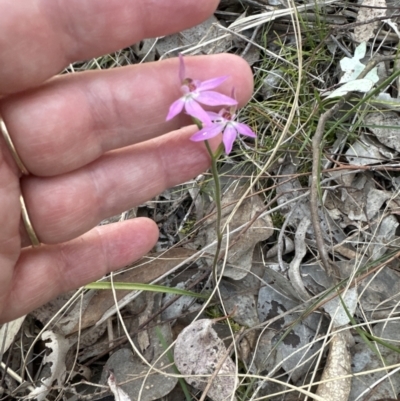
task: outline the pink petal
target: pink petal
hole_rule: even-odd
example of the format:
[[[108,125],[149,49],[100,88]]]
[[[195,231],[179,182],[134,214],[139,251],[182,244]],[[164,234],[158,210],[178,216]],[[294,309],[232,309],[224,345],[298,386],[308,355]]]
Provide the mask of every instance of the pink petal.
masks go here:
[[[223,141],[225,148],[226,155],[227,153],[228,155],[231,151],[233,146],[233,142],[235,141],[237,134],[236,129],[231,125],[227,125],[224,131],[223,136]]]
[[[196,118],[201,121],[204,125],[209,125],[211,124],[211,120],[206,111],[193,99],[187,99],[185,103],[185,109],[187,113],[191,116]]]
[[[256,136],[256,134],[245,124],[237,122],[235,125],[236,125],[236,128],[239,133],[246,136],[255,138]]]
[[[183,98],[180,98],[171,104],[168,114],[166,118],[166,122],[170,120],[177,115],[182,111],[185,104],[185,102]]]
[[[222,131],[223,127],[223,125],[219,124],[213,124],[203,128],[189,138],[193,141],[201,141],[206,140],[212,138],[216,136]]]
[[[206,91],[204,92],[200,92],[196,98],[198,102],[202,103],[203,104],[211,106],[228,105],[236,105],[237,101],[225,95],[212,91]]]
[[[183,57],[181,53],[179,53],[179,77],[181,84],[184,81],[185,77],[185,68],[184,61]]]
[[[197,87],[199,91],[205,91],[216,88],[218,86],[226,80],[230,76],[221,76],[223,77],[219,77],[204,81],[199,83]]]

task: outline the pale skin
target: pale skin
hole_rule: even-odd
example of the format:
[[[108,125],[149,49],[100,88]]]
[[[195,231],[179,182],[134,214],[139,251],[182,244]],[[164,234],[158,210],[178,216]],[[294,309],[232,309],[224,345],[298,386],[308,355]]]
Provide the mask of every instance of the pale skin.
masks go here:
[[[196,25],[211,15],[217,6],[217,0],[36,0],[26,1],[0,0],[0,111],[15,146],[30,175],[22,176],[1,136],[0,141],[0,322],[9,321],[29,312],[60,294],[95,280],[138,259],[151,250],[158,238],[158,227],[149,219],[139,218],[105,226],[96,226],[101,220],[143,203],[168,188],[191,179],[208,168],[209,158],[204,144],[190,141],[189,137],[197,130],[184,115],[165,123],[169,105],[180,96],[177,59],[101,71],[55,76],[72,62],[99,56],[130,45],[144,38],[162,36]],[[228,96],[234,84],[240,106],[251,96],[253,82],[251,71],[244,61],[232,55],[188,57],[185,61],[187,74],[201,80],[226,75],[231,76],[219,89]],[[33,226],[43,246],[32,248],[21,219],[19,196],[22,192]]]

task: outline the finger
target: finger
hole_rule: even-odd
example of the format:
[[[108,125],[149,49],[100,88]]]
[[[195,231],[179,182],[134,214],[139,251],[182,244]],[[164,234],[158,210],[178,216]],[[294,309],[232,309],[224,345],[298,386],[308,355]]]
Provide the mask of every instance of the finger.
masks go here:
[[[21,240],[19,232],[20,228],[21,209],[19,199],[20,190],[18,177],[11,167],[11,155],[3,151],[0,145],[0,197],[1,201],[0,214],[0,306],[4,305],[3,298],[6,290],[9,286],[13,277],[13,267],[19,257],[21,246]]]
[[[0,57],[2,64],[0,71],[0,94],[11,93],[38,85],[60,71],[71,62],[94,57],[128,46],[146,37],[155,37],[177,32],[195,25],[206,19],[216,8],[218,1],[214,0],[199,1],[195,0],[71,0],[67,1],[35,0],[24,2],[14,2],[7,0],[0,0],[0,25],[2,29],[0,44]]]
[[[158,230],[156,224],[149,219],[139,218],[119,223],[97,227],[83,236],[67,243],[50,246],[42,246],[38,248],[28,248],[23,251],[15,269],[13,279],[13,284],[9,292],[2,292],[4,298],[0,304],[3,308],[0,312],[0,322],[9,321],[28,312],[52,299],[60,294],[79,287],[100,278],[111,271],[121,268],[140,258],[152,249],[158,238]]]
[[[45,243],[54,243],[63,242],[83,234],[104,219],[136,206],[152,198],[166,189],[188,180],[204,171],[209,165],[209,156],[203,143],[190,142],[190,137],[197,129],[192,126],[134,146],[110,152],[88,166],[65,175],[48,178],[29,177],[22,180],[22,190],[32,224],[40,240]]]
[[[170,131],[188,123],[188,118],[183,115],[167,123],[165,120],[170,104],[181,96],[178,74],[178,59],[112,70],[68,75],[52,80],[39,89],[26,93],[8,97],[0,103],[0,113],[5,121],[19,155],[30,172],[42,176],[56,175],[74,170],[96,159],[105,152],[149,139]],[[226,74],[231,77],[219,88],[226,94],[230,94],[232,86],[236,87],[238,101],[243,104],[250,98],[253,87],[252,73],[247,63],[241,58],[227,54],[213,56],[185,57],[186,70],[190,77],[202,80]]]

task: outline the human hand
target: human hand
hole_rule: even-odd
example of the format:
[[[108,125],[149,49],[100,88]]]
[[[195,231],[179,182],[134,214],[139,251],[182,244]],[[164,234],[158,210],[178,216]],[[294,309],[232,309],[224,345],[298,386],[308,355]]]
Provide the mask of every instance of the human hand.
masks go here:
[[[218,2],[214,0],[201,1],[193,0],[89,0],[12,2],[0,0],[0,24],[2,31],[0,42],[0,112],[16,151],[30,175],[23,175],[0,134],[0,321],[4,322],[25,314],[60,294],[90,282],[141,257],[152,248],[158,237],[158,227],[149,219],[139,218],[105,226],[95,226],[103,219],[121,212],[150,199],[164,190],[196,176],[209,166],[209,156],[203,144],[188,140],[196,130],[184,116],[165,123],[168,106],[179,96],[178,59],[101,71],[94,71],[58,76],[53,76],[74,61],[95,57],[132,44],[146,37],[156,37],[182,30],[199,23],[212,13]],[[250,97],[252,89],[252,75],[246,63],[230,54],[185,59],[187,71],[201,79],[230,74],[230,79],[221,86],[221,91],[228,93],[234,81],[239,103],[243,104]],[[42,245],[33,249],[21,217],[20,197],[22,193],[32,225]]]

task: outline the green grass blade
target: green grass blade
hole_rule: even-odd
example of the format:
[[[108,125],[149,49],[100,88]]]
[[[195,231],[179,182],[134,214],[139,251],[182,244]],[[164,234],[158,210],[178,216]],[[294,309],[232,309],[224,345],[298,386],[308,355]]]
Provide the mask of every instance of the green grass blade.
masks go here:
[[[104,290],[109,290],[113,288],[116,290],[127,290],[131,291],[135,290],[140,291],[146,291],[166,293],[205,299],[208,299],[208,295],[199,294],[197,293],[180,289],[157,285],[139,283],[135,283],[115,282],[114,283],[108,282],[94,282],[83,287],[87,289]]]

